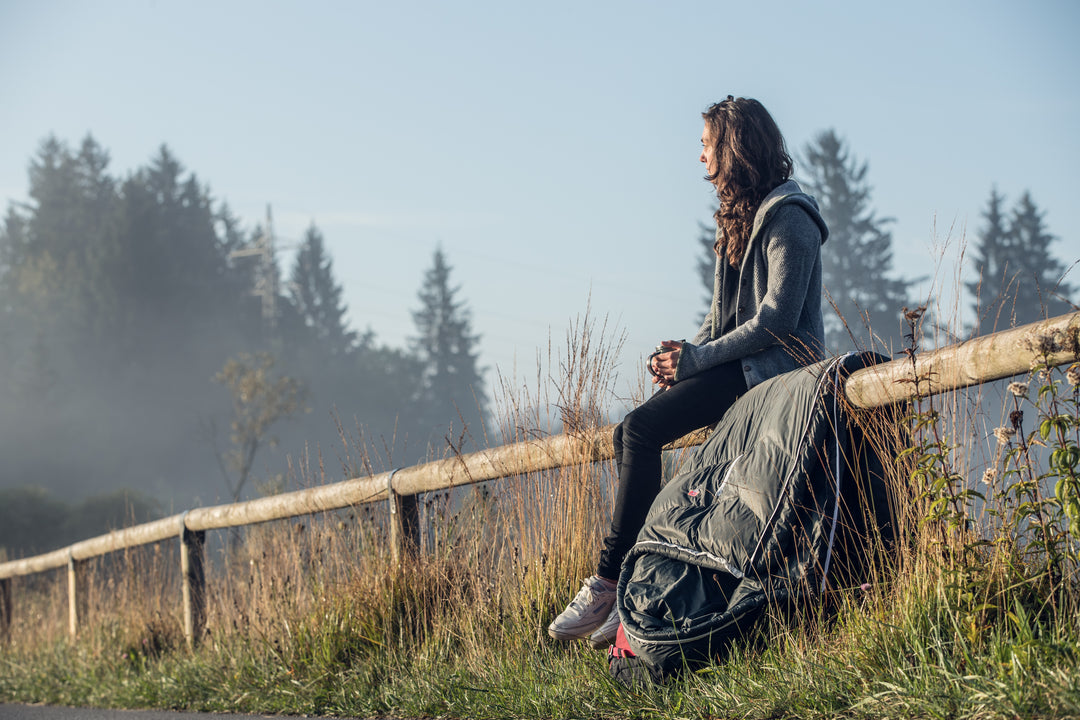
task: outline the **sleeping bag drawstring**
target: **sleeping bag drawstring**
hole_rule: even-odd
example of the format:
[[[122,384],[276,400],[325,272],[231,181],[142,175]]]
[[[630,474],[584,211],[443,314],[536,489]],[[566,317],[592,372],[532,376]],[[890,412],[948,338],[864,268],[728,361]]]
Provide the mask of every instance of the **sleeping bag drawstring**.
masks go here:
[[[841,499],[842,468],[841,464],[839,424],[838,423],[838,399],[840,392],[840,372],[845,359],[857,353],[848,352],[835,363],[832,421],[834,438],[835,462],[834,468],[835,490],[834,507],[826,555],[823,567],[820,591],[824,592],[827,586],[827,581],[838,521],[839,504]]]

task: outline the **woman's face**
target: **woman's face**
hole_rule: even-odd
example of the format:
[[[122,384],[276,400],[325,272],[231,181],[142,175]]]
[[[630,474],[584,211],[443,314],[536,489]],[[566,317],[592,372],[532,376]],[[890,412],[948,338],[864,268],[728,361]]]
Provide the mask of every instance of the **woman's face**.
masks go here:
[[[718,167],[715,155],[715,145],[711,128],[707,122],[704,126],[701,140],[702,144],[702,151],[698,160],[706,165],[706,171],[709,176],[713,176],[717,174]],[[711,182],[716,185],[718,178],[714,178]]]

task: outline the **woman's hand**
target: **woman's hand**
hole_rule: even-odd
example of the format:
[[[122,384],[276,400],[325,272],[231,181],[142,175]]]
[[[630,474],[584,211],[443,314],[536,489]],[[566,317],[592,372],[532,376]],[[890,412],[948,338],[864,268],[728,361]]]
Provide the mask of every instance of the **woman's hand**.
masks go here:
[[[675,376],[682,345],[681,341],[667,340],[662,342],[655,352],[649,357],[649,367],[653,383],[659,385],[661,389],[665,389],[675,384]]]

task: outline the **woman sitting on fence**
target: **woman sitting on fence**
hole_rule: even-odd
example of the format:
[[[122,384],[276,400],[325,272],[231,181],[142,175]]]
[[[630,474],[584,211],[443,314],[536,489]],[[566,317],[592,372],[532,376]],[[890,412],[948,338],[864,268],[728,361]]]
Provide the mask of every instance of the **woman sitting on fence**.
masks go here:
[[[766,109],[756,100],[729,97],[705,110],[700,159],[717,194],[714,291],[710,310],[693,342],[666,340],[649,359],[649,369],[660,391],[626,416],[613,435],[619,483],[611,525],[602,550],[596,574],[588,579],[571,603],[548,627],[550,636],[562,640],[589,638],[594,647],[605,647],[613,641],[620,621],[615,606],[615,588],[622,561],[634,541],[661,486],[661,447],[693,430],[716,423],[743,392],[766,379],[821,359],[823,340],[821,305],[821,246],[828,234],[815,202],[791,178],[793,165],[778,127]]]

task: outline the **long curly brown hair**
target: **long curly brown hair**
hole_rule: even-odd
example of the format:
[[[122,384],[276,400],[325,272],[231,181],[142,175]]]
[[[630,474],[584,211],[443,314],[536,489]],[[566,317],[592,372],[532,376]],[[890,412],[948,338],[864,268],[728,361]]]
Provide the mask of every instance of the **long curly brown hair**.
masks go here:
[[[722,231],[716,250],[723,251],[728,262],[735,268],[740,264],[749,241],[755,213],[764,197],[793,174],[793,164],[781,132],[772,117],[758,100],[729,97],[711,106],[701,114],[710,130],[716,161],[716,173],[705,177],[716,185],[719,208],[714,216],[718,226]]]

